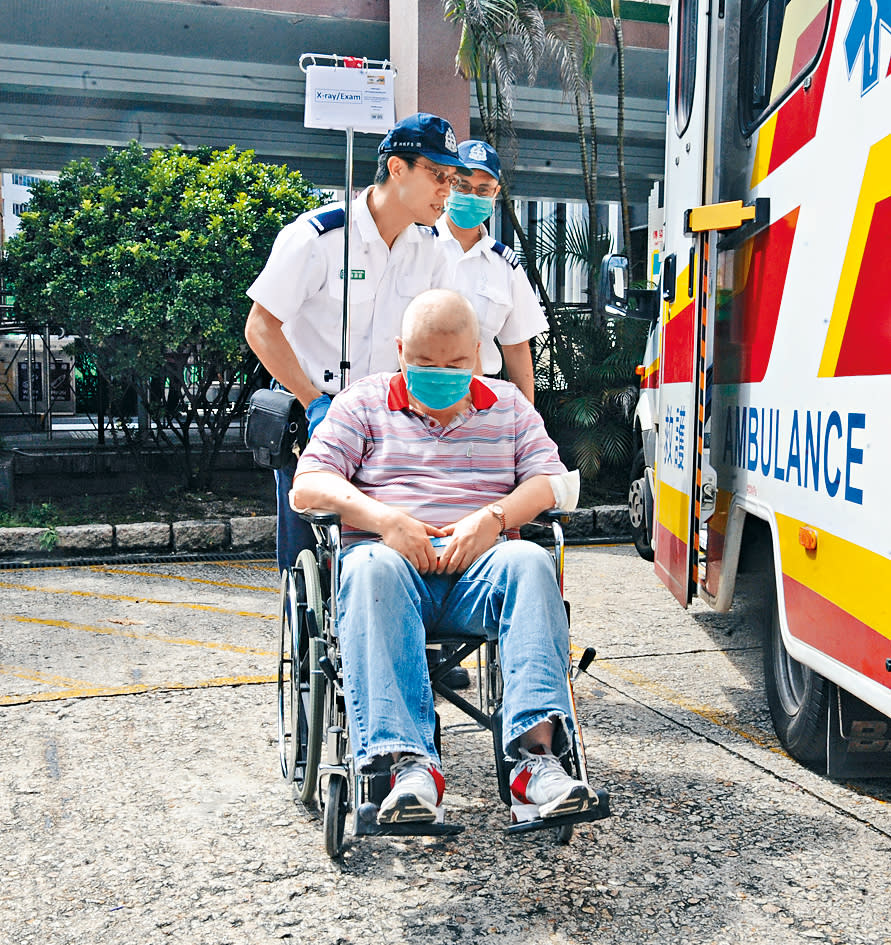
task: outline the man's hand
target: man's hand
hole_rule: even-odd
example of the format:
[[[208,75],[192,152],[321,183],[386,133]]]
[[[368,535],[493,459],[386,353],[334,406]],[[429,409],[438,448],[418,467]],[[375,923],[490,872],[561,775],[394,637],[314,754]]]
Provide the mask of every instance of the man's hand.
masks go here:
[[[444,551],[436,567],[437,573],[462,573],[480,556],[494,546],[499,537],[501,530],[500,521],[487,508],[483,508],[442,529],[443,534],[452,535],[452,540]]]
[[[437,570],[437,559],[435,551],[430,541],[430,536],[443,537],[447,534],[445,530],[424,523],[396,509],[390,509],[381,526],[380,534],[384,543],[398,552],[421,574]]]

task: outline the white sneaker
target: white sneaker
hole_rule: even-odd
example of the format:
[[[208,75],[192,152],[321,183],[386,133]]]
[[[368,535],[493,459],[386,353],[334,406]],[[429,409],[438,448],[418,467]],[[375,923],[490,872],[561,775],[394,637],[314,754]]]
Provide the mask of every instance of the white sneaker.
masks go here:
[[[444,789],[444,777],[428,758],[408,754],[403,756],[391,767],[391,790],[380,806],[377,819],[379,824],[392,824],[408,822],[443,822],[441,806]]]
[[[598,802],[594,789],[585,782],[572,778],[553,754],[533,754],[520,747],[520,760],[515,766],[510,777],[510,786],[512,797],[512,819],[515,823],[584,812],[595,806]]]

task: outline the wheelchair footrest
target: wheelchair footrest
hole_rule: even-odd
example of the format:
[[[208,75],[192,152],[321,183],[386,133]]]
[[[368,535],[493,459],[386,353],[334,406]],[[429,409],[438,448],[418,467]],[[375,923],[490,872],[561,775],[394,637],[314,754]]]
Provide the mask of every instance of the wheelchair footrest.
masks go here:
[[[376,805],[369,803],[360,806],[356,813],[355,836],[436,836],[453,835],[463,832],[465,828],[461,825],[419,821],[411,822],[384,824],[379,824],[376,819],[378,809]]]
[[[609,792],[604,789],[597,789],[596,793],[598,801],[596,805],[583,812],[547,818],[543,818],[512,824],[505,829],[507,834],[518,834],[563,826],[596,821],[610,817],[611,813],[609,805]]]

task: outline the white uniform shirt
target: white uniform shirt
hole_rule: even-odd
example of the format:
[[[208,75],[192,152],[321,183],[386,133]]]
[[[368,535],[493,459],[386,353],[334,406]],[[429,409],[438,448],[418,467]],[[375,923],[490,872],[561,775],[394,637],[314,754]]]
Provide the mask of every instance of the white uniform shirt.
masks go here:
[[[246,293],[280,320],[285,337],[310,381],[321,391],[332,394],[339,392],[343,310],[343,225],[321,233],[310,220],[343,207],[342,201],[305,213],[279,231],[266,264]],[[406,305],[419,293],[430,288],[449,287],[449,262],[430,227],[408,226],[389,249],[381,237],[367,205],[368,187],[352,202],[350,252],[350,381],[374,372],[399,370],[395,341]]]
[[[492,375],[500,373],[502,365],[501,355],[495,343],[495,338],[501,345],[511,345],[526,341],[547,329],[548,323],[523,267],[511,265],[517,258],[510,249],[504,256],[495,251],[496,241],[487,233],[465,253],[461,245],[450,232],[445,215],[437,223],[438,239],[451,260],[451,287],[466,296],[473,305],[479,319],[481,339],[480,355],[483,372]]]

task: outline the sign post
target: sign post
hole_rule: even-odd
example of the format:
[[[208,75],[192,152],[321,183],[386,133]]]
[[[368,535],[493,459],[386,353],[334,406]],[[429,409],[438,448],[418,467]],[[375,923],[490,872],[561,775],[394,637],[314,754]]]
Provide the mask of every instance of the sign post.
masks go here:
[[[375,61],[360,58],[306,53],[301,56],[299,64],[306,77],[304,127],[343,130],[346,134],[343,281],[343,314],[340,377],[341,390],[349,383],[350,290],[351,278],[350,256],[351,204],[353,180],[353,148],[355,131],[374,133],[384,136],[395,124],[394,83],[395,70],[387,60]]]

